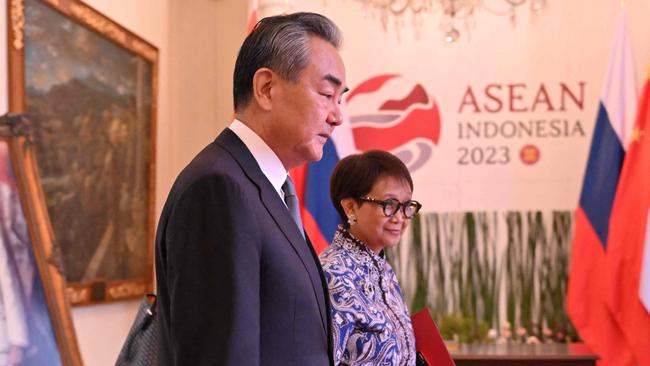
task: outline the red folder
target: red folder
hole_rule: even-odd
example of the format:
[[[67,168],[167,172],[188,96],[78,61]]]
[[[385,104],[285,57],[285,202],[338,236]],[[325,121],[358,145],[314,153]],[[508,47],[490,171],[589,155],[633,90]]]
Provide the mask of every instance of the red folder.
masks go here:
[[[442,366],[456,366],[446,347],[428,308],[425,308],[412,316],[411,318],[416,340],[416,351],[422,354],[424,358],[429,365]]]

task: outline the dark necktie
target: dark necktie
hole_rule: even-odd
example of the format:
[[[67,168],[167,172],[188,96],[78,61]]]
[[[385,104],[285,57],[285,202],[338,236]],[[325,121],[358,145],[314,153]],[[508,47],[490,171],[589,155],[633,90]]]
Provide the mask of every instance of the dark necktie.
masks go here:
[[[304,232],[302,223],[300,213],[299,203],[296,194],[295,188],[291,179],[288,175],[285,182],[282,186],[282,190],[284,194],[284,200],[294,221],[298,227],[299,231],[304,239]]]

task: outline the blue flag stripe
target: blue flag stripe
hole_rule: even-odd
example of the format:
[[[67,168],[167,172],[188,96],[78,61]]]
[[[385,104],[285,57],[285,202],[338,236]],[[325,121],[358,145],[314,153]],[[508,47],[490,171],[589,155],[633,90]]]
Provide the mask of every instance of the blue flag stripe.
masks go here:
[[[607,112],[602,103],[600,103],[586,170],[580,200],[580,205],[585,213],[598,236],[605,251],[608,233],[608,224],[625,152],[621,143],[609,119]]]
[[[323,149],[323,156],[321,160],[317,162],[309,164],[307,170],[304,203],[306,208],[313,216],[319,228],[325,239],[329,242],[332,240],[337,227],[340,223],[340,218],[331,201],[329,191],[329,186],[331,174],[334,168],[340,159],[338,155],[332,139],[328,139]]]

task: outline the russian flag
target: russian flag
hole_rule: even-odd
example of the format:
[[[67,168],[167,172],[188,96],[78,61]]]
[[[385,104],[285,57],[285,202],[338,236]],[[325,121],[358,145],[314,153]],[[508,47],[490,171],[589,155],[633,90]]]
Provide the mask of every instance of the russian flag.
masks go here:
[[[332,136],[326,143],[323,149],[323,156],[320,161],[307,164],[292,170],[291,174],[301,206],[301,214],[305,230],[310,239],[315,250],[318,254],[329,245],[340,222],[340,218],[331,201],[329,185],[331,174],[338,161],[347,156],[356,153],[351,127],[345,109],[345,102],[341,106],[344,119],[343,123],[334,129]]]
[[[610,216],[625,153],[626,142],[636,113],[636,92],[631,50],[627,28],[627,18],[625,8],[620,15],[613,49],[610,56],[592,140],[579,203],[576,213],[567,300],[567,311],[581,337],[601,358],[600,365],[631,365],[634,361],[631,350],[618,324],[606,305],[607,292],[605,284],[607,279],[606,260]]]
[[[607,304],[633,351],[637,364],[642,365],[650,365],[650,314],[639,297],[644,247],[647,241],[648,231],[648,213],[650,206],[650,77],[645,84],[639,106],[639,111],[625,158],[612,209],[612,215],[610,222],[607,253]],[[647,295],[642,291],[642,296]]]

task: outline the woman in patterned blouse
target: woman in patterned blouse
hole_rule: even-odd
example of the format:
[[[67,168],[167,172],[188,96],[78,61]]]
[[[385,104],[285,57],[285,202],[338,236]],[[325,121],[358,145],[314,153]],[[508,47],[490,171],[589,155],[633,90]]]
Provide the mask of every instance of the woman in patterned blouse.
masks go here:
[[[335,365],[415,365],[416,356],[414,335],[407,306],[393,270],[383,255],[384,248],[397,245],[410,220],[422,208],[419,202],[412,200],[413,183],[408,169],[398,158],[384,151],[369,151],[362,154],[349,156],[339,162],[332,174],[330,192],[332,201],[345,224],[339,226],[331,246],[322,253],[320,258],[328,285],[332,309],[332,325],[334,345]]]

